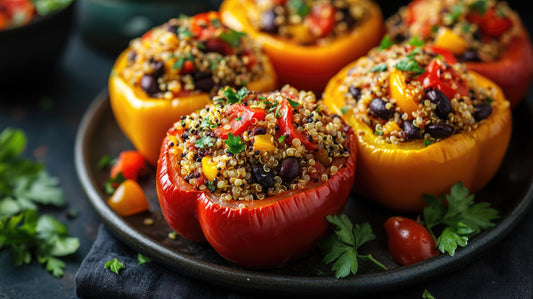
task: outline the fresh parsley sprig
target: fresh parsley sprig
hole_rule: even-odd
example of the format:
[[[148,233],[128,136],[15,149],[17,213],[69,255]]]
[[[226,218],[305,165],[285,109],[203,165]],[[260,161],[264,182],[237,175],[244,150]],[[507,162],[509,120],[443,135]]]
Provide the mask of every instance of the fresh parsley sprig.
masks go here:
[[[45,169],[44,164],[20,157],[27,143],[26,136],[22,130],[7,128],[0,133],[0,218],[7,217],[28,209],[38,210],[38,204],[51,205],[58,207],[62,207],[66,204],[62,190],[58,187],[59,183],[58,179],[49,175]]]
[[[486,202],[474,203],[475,194],[470,194],[470,192],[460,181],[451,187],[449,195],[442,195],[439,199],[432,195],[424,195],[423,198],[428,205],[423,212],[423,223],[436,241],[437,247],[442,253],[447,253],[453,256],[458,246],[465,247],[470,239],[482,231],[490,228],[495,225],[494,221],[499,218],[497,209],[489,208],[490,204]],[[437,238],[433,231],[438,227],[445,227]]]
[[[48,215],[39,216],[37,210],[29,209],[18,214],[0,220],[0,251],[7,248],[11,253],[15,265],[20,266],[31,263],[34,255],[39,263],[43,264],[50,273],[56,277],[62,277],[66,263],[59,258],[76,252],[80,245],[79,238],[68,236],[67,227],[53,217]]]
[[[229,147],[229,151],[233,154],[237,154],[244,150],[246,148],[246,144],[242,141],[240,136],[234,136],[234,135],[230,133],[228,134],[228,138],[229,139],[225,140],[225,144]]]
[[[371,254],[364,255],[358,254],[358,249],[367,242],[376,239],[369,224],[365,223],[354,226],[350,220],[345,214],[340,215],[330,215],[326,217],[327,221],[335,226],[335,233],[331,235],[327,238],[319,241],[318,245],[323,254],[323,262],[327,264],[334,262],[332,268],[337,278],[344,278],[351,274],[356,274],[358,270],[359,266],[358,260],[366,260],[374,263],[383,269],[388,270],[385,266],[373,258]]]

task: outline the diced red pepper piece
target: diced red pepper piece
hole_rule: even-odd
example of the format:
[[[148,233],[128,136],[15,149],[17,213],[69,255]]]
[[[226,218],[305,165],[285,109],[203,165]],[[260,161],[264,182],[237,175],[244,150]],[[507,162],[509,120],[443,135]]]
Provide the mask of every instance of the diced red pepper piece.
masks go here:
[[[279,105],[280,105],[279,113],[281,114],[278,119],[277,123],[279,127],[278,136],[287,136],[289,141],[292,142],[293,139],[299,139],[304,146],[309,150],[314,150],[317,146],[306,138],[303,134],[296,129],[293,124],[293,109],[285,98]]]
[[[462,96],[466,96],[468,93],[468,88],[465,81],[460,78],[459,75],[454,72],[452,68],[448,67],[445,67],[444,62],[438,59],[433,59],[428,66],[426,72],[415,79],[422,82],[424,88],[435,88],[439,90],[445,94],[450,100],[458,93]]]
[[[476,11],[469,14],[467,18],[471,23],[477,24],[481,31],[485,34],[491,37],[498,37],[500,36],[512,27],[513,23],[509,17],[500,15],[494,7],[487,9],[483,15]]]
[[[216,136],[223,139],[227,139],[229,133],[235,136],[240,135],[248,129],[252,124],[265,118],[266,114],[265,110],[261,109],[252,109],[242,104],[233,104],[230,112],[228,116],[233,118],[230,123],[231,129],[226,129],[222,127],[215,129]]]
[[[121,172],[125,179],[129,179],[137,181],[138,177],[146,172],[147,169],[144,157],[138,152],[134,150],[129,151],[124,151],[120,153],[117,163],[111,168],[110,177],[115,178]]]

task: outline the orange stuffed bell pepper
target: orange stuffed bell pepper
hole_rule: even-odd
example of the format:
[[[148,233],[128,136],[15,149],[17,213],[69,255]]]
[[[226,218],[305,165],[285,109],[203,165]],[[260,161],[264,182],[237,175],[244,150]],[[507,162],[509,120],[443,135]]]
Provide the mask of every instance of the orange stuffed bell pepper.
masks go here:
[[[325,104],[332,110],[342,116],[354,129],[358,138],[358,165],[354,189],[356,193],[390,208],[403,211],[420,211],[425,205],[421,195],[430,194],[438,196],[460,181],[474,192],[483,187],[496,173],[506,152],[511,132],[511,118],[510,105],[497,85],[480,75],[465,69],[464,65],[455,62],[453,55],[442,50],[430,47],[417,47],[406,44],[371,50],[368,56],[348,65],[329,82],[324,95]]]
[[[240,87],[245,86],[253,90],[268,91],[277,88],[277,78],[273,67],[257,45],[242,33],[230,29],[221,25],[217,12],[207,12],[188,18],[172,19],[163,25],[152,29],[130,43],[130,47],[119,56],[109,78],[109,94],[113,113],[120,127],[136,148],[154,166],[158,160],[160,146],[167,130],[179,118],[205,106],[218,88],[227,85]]]
[[[387,33],[394,41],[402,41],[416,36],[435,46],[449,50],[461,61],[465,62],[468,69],[476,72],[490,79],[500,86],[514,109],[524,98],[533,77],[533,47],[529,35],[518,14],[510,8],[506,2],[500,1],[478,0],[461,1],[415,0],[386,21]]]
[[[273,63],[282,84],[290,84],[296,88],[313,91],[320,96],[328,80],[346,64],[365,54],[370,49],[378,44],[382,36],[384,29],[382,16],[380,8],[375,3],[365,0],[346,0],[326,2],[317,2],[301,0],[288,1],[282,0],[263,1],[247,0],[225,0],[221,5],[220,10],[223,23],[236,30],[245,32],[253,39],[261,43]]]
[[[338,117],[326,114],[326,108],[318,105],[312,92],[301,92],[287,86],[280,91],[264,94],[226,88],[214,100],[214,104],[188,116],[169,130],[163,143],[157,170],[157,192],[164,217],[172,229],[185,238],[196,241],[207,241],[224,258],[246,267],[271,267],[302,256],[315,246],[316,241],[324,235],[328,226],[326,215],[341,213],[348,197],[355,177],[356,155],[355,136],[352,129]]]

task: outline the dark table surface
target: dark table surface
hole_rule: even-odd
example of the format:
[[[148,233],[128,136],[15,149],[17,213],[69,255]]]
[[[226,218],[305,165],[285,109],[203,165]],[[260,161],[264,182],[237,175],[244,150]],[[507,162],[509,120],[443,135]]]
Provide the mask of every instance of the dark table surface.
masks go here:
[[[76,23],[58,66],[47,78],[41,78],[48,83],[40,87],[25,88],[9,93],[13,96],[0,96],[0,130],[9,127],[22,128],[28,136],[28,143],[24,156],[44,162],[49,173],[60,180],[68,205],[66,209],[43,209],[68,225],[70,234],[80,238],[81,246],[75,254],[66,258],[67,265],[63,278],[55,278],[36,262],[19,268],[13,265],[9,252],[5,251],[0,252],[0,298],[76,298],[74,278],[76,272],[95,239],[100,221],[92,209],[77,178],[74,163],[74,142],[79,123],[87,108],[99,93],[107,87],[107,79],[115,57],[113,53],[106,53],[94,47],[85,40],[80,32],[80,24]],[[496,294],[508,294],[500,296],[507,298],[515,298],[514,294],[528,295],[533,298],[533,259],[531,253],[533,246],[533,211],[530,211],[510,235],[477,260],[444,278],[449,280],[459,276],[476,276],[483,277],[486,271],[497,271],[498,275],[492,275],[490,279],[477,281],[475,286],[457,285],[458,289],[473,290],[481,288],[497,288]],[[446,289],[439,287],[439,281],[433,281],[426,284],[433,287],[429,290],[438,298],[446,298]],[[404,296],[421,297],[420,289],[424,289],[425,285],[420,285],[414,288],[401,291]],[[531,19],[525,18],[533,13],[524,7],[528,4],[518,8],[531,32]],[[71,208],[80,211],[79,216],[70,220],[65,212]],[[527,98],[529,106],[533,105],[533,88],[530,88]],[[383,9],[386,15],[392,9],[386,5]],[[80,5],[77,14],[83,14],[83,5]],[[491,265],[498,265],[495,269],[491,269]]]

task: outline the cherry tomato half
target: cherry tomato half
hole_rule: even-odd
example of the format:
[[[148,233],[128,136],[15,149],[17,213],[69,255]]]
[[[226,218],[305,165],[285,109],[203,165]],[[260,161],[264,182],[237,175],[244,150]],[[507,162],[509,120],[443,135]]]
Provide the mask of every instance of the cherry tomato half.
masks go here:
[[[385,223],[385,228],[388,238],[388,249],[391,256],[395,261],[402,265],[408,265],[416,263],[435,256],[439,254],[437,250],[435,241],[427,229],[419,223],[408,218],[396,216],[388,219]]]
[[[435,88],[443,92],[451,100],[457,92],[462,96],[466,96],[468,93],[468,88],[465,81],[459,77],[459,75],[451,68],[446,66],[444,61],[440,59],[433,59],[428,66],[426,72],[415,79],[419,80],[423,84],[424,88]]]

